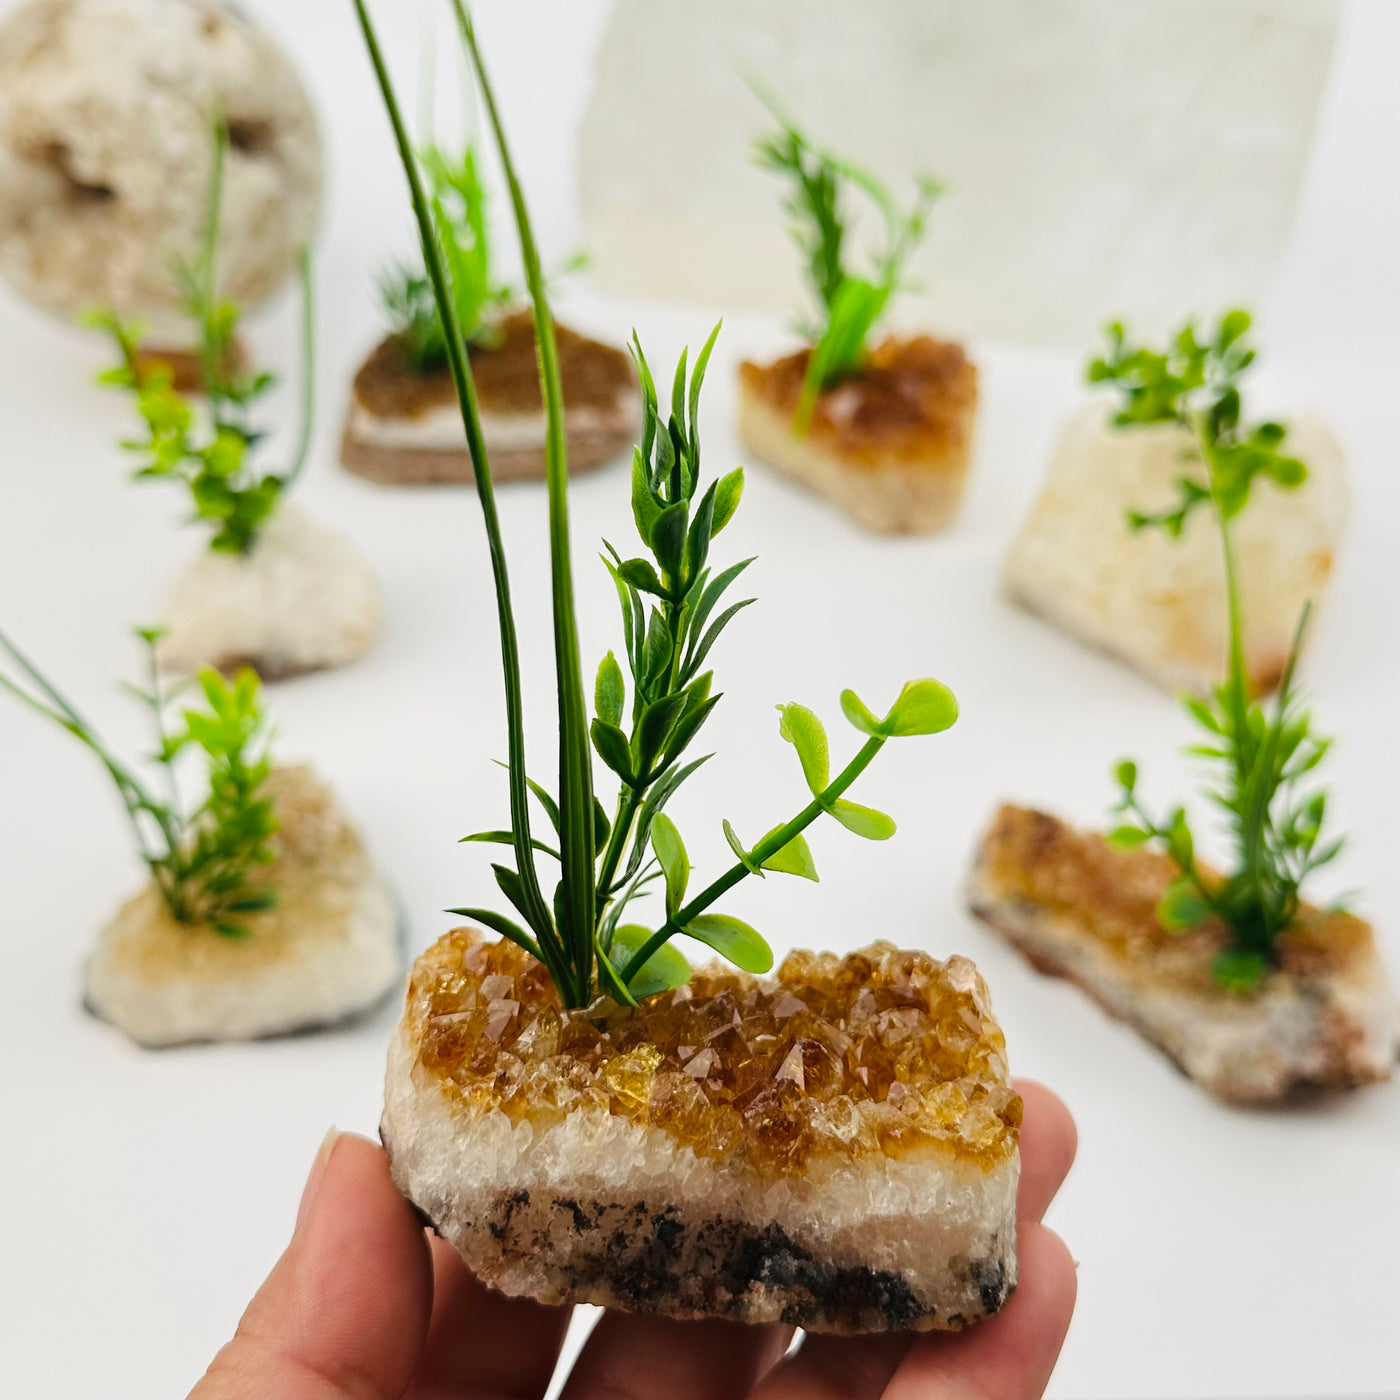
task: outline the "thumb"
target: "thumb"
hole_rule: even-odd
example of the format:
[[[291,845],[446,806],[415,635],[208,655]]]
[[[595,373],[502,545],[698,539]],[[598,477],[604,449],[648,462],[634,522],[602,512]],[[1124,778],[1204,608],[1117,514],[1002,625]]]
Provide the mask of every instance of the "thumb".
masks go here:
[[[430,1251],[420,1221],[392,1183],[383,1151],[367,1139],[331,1132],[312,1167],[291,1242],[246,1311],[231,1342],[221,1350],[189,1400],[243,1400],[254,1395],[293,1400],[398,1400],[412,1378],[427,1330],[432,1294]]]

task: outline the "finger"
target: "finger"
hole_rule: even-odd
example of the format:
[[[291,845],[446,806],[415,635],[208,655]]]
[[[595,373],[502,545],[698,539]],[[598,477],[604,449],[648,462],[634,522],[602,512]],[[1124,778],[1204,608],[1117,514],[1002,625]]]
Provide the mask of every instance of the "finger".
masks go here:
[[[749,1395],[755,1383],[779,1360],[791,1340],[792,1329],[781,1325],[751,1326],[716,1320],[680,1322],[671,1319],[606,1312],[584,1346],[560,1400],[653,1400],[664,1395],[667,1400],[728,1400]]]
[[[189,1400],[246,1400],[250,1395],[296,1400],[398,1400],[411,1379],[427,1329],[431,1303],[430,1256],[420,1222],[393,1184],[381,1149],[364,1139],[344,1134],[328,1142],[312,1171],[292,1241],[247,1309],[232,1341],[220,1352]]]
[[[1077,1128],[1069,1111],[1060,1099],[1041,1084],[1028,1080],[1017,1080],[1015,1086],[1024,1102],[1024,1118],[1020,1133],[1021,1170],[1017,1214],[1021,1220],[1040,1221],[1072,1166],[1077,1150]]]
[[[547,1391],[569,1319],[570,1309],[546,1307],[531,1301],[506,1298],[477,1281],[450,1245],[436,1236],[430,1240],[433,1263],[434,1290],[432,1316],[423,1353],[409,1397],[432,1397],[509,1396],[513,1400],[532,1400]]]
[[[911,1346],[914,1338],[908,1333],[844,1337],[808,1334],[797,1351],[774,1367],[753,1392],[749,1400],[877,1400]]]
[[[964,1400],[971,1394],[982,1400],[1035,1400],[1044,1393],[1068,1329],[1077,1289],[1074,1263],[1063,1241],[1045,1226],[1025,1221],[1019,1227],[1020,1282],[1016,1292],[1000,1314],[959,1334],[925,1334],[915,1340],[883,1393],[883,1400]]]

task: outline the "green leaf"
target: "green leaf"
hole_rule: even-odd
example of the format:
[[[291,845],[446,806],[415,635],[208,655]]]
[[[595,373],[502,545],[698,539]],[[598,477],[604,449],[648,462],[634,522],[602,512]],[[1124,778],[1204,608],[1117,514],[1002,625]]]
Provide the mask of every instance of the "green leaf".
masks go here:
[[[654,952],[628,985],[631,993],[639,1001],[651,996],[685,985],[693,974],[689,962],[673,944],[664,943]],[[614,930],[611,956],[616,967],[621,968],[641,949],[650,936],[650,930],[641,925],[625,924]]]
[[[560,816],[558,807],[551,795],[537,782],[527,777],[526,782],[529,790],[539,802],[557,833],[560,827]]]
[[[814,795],[822,792],[829,784],[829,743],[823,725],[814,712],[796,702],[779,706],[781,737],[795,746],[809,788]]]
[[[659,813],[652,820],[650,835],[651,844],[663,871],[666,885],[666,904],[668,917],[673,917],[683,903],[690,876],[690,864],[684,844],[674,823],[663,813]]]
[[[771,871],[790,874],[816,882],[819,878],[811,851],[804,835],[800,833],[763,863],[763,868]],[[779,828],[775,828],[763,840],[769,839]]]
[[[634,452],[632,475],[632,506],[637,529],[642,541],[650,547],[652,543],[652,532],[662,508],[650,488],[646,461],[642,450],[639,446]]]
[[[926,735],[945,731],[955,723],[958,716],[958,706],[955,696],[946,686],[933,679],[920,679],[906,683],[882,725],[883,731],[893,736]]]
[[[542,960],[540,950],[535,941],[524,929],[510,919],[491,910],[472,907],[446,909],[444,912],[475,920],[524,949],[538,960]]]
[[[773,967],[773,955],[769,946],[759,933],[745,922],[731,916],[719,914],[704,914],[692,919],[682,932],[705,943],[742,970],[755,974],[765,974]]]
[[[459,843],[482,843],[514,846],[516,838],[514,832],[507,830],[485,830],[459,838]],[[559,851],[532,837],[531,844],[533,848],[557,860],[561,859]]]
[[[1177,932],[1195,927],[1211,913],[1210,905],[1202,898],[1194,881],[1185,875],[1171,883],[1158,901],[1157,916],[1162,927],[1169,932]]]
[[[662,768],[668,768],[681,755],[706,721],[723,695],[715,695],[707,698],[693,709],[687,708],[672,730],[662,760]]]
[[[843,713],[848,720],[856,729],[873,737],[882,735],[881,722],[856,694],[853,690],[847,689],[841,693],[840,701]]]
[[[1115,771],[1116,780],[1120,787],[1129,792],[1135,791],[1138,773],[1137,766],[1131,759],[1119,763]]]
[[[688,524],[688,502],[678,501],[662,510],[652,527],[651,546],[664,575],[668,580],[675,581],[680,577]]]
[[[614,963],[595,933],[592,940],[594,959],[597,969],[599,990],[610,996],[623,1007],[635,1007],[637,1002],[634,994],[623,979],[620,971]]]
[[[854,834],[868,840],[885,840],[893,836],[897,828],[893,818],[882,812],[838,797],[827,809],[841,824]]]
[[[1214,961],[1213,970],[1217,983],[1226,990],[1238,995],[1247,995],[1255,991],[1268,976],[1271,970],[1268,961],[1258,951],[1234,950],[1223,950]]]
[[[617,567],[617,573],[626,582],[642,592],[665,598],[669,595],[652,565],[644,559],[636,558],[625,561]]]
[[[746,870],[760,878],[765,878],[763,869],[755,863],[736,831],[728,819],[723,819],[722,824],[723,831],[728,844],[740,863]]]
[[[625,702],[625,683],[622,671],[613,652],[609,651],[600,663],[595,684],[595,708],[597,717],[605,723],[616,727],[620,726]]]
[[[1130,825],[1121,825],[1109,833],[1106,839],[1109,845],[1115,850],[1127,850],[1141,845],[1152,839],[1152,833],[1141,828]]]
[[[651,702],[642,713],[637,725],[635,755],[637,773],[647,773],[652,761],[665,745],[679,719],[687,707],[687,696],[682,691]]]
[[[686,659],[686,673],[692,673],[703,664],[712,647],[725,627],[739,612],[753,603],[755,599],[745,599],[729,606],[713,623],[698,644]]]
[[[719,479],[715,491],[714,513],[711,523],[711,538],[717,536],[735,515],[741,500],[744,484],[744,470],[739,466]]]
[[[602,761],[629,786],[635,782],[636,776],[633,770],[631,749],[627,737],[618,726],[595,718],[589,728],[593,745]]]

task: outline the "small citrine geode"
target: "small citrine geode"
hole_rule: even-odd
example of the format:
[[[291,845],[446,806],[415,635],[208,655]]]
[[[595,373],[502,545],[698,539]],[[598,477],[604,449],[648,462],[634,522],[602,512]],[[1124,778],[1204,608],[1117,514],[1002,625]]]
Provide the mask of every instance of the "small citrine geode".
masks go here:
[[[584,1011],[564,1012],[544,968],[514,946],[459,929],[440,939],[416,964],[390,1065],[383,1132],[398,1182],[485,1280],[502,1290],[551,1302],[585,1301],[673,1315],[788,1321],[813,1329],[844,1332],[960,1325],[999,1308],[1014,1285],[1014,1203],[1021,1101],[1008,1082],[1003,1035],[990,1013],[985,985],[967,958],[936,959],[881,943],[847,956],[794,952],[768,981],[713,966],[631,1011],[604,999]]]

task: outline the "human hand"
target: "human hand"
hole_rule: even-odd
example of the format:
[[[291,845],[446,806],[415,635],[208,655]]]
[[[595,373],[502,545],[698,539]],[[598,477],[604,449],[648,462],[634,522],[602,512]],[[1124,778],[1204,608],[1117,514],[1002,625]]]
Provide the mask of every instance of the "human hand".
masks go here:
[[[362,1137],[328,1136],[308,1178],[291,1242],[189,1400],[489,1400],[543,1397],[553,1375],[570,1311],[499,1296],[474,1280],[452,1248],[424,1230],[421,1220],[393,1186],[382,1150]],[[812,1335],[788,1356],[791,1328],[605,1313],[581,1351],[562,1400],[878,1400],[946,1400],[975,1394],[981,1400],[1034,1400],[1043,1393],[1068,1328],[1076,1291],[1075,1267],[1063,1242],[1040,1221],[1074,1160],[1075,1124],[1063,1104],[1044,1087],[1023,1081],[1017,1085],[1025,1101],[1018,1214],[1020,1286],[999,1316],[961,1333],[902,1334],[847,1338]]]

